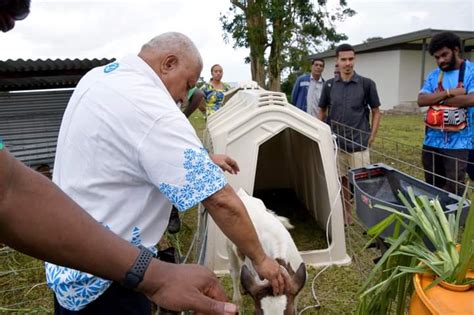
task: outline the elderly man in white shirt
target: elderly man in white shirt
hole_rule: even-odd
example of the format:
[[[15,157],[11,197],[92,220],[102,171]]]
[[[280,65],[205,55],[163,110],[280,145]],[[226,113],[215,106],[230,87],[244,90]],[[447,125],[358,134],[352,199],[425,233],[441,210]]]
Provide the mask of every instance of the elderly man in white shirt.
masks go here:
[[[215,156],[213,162],[199,140],[194,130],[176,104],[186,100],[188,90],[195,86],[202,69],[202,59],[196,47],[189,38],[179,33],[166,33],[156,37],[143,46],[139,54],[126,57],[108,65],[91,70],[79,83],[68,105],[60,128],[53,181],[93,217],[121,237],[138,246],[144,246],[152,251],[166,229],[172,203],[182,212],[202,201],[214,220],[222,230],[239,248],[242,253],[251,259],[259,275],[272,283],[275,294],[282,294],[286,286],[278,264],[264,253],[244,206],[231,187],[227,184],[221,168],[233,172],[237,170],[236,162],[225,156]],[[110,281],[57,265],[46,263],[46,275],[48,284],[54,292],[56,314],[68,314],[125,311],[129,314],[145,314],[150,311],[146,298],[133,290],[117,288]]]
[[[314,117],[319,117],[319,101],[322,91],[324,80],[322,77],[322,73],[324,70],[325,63],[323,59],[314,59],[312,65],[310,79],[308,90],[307,99],[307,113]]]

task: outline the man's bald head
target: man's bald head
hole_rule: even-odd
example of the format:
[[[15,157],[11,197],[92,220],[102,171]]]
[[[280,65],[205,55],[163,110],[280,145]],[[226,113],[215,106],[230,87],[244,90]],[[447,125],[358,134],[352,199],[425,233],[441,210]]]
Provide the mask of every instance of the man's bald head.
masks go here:
[[[194,44],[188,37],[183,34],[175,32],[169,32],[157,36],[144,45],[143,45],[139,55],[155,72],[163,82],[175,101],[183,103],[186,101],[187,92],[190,88],[194,87],[202,70],[203,63],[200,53]]]
[[[185,35],[181,33],[175,32],[168,32],[157,36],[152,39],[147,43],[143,45],[140,54],[153,54],[157,56],[169,54],[174,54],[180,57],[183,57],[196,64],[202,67],[203,62],[200,54],[197,48],[190,38]]]

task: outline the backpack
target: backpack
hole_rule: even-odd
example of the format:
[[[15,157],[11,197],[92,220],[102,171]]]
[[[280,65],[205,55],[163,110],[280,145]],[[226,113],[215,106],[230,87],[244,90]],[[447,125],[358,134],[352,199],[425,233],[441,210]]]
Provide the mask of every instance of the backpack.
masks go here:
[[[468,120],[467,110],[463,108],[447,106],[440,104],[430,106],[425,114],[425,124],[427,127],[444,131],[458,132],[464,129],[468,124],[467,120]],[[463,87],[463,83],[465,70],[465,63],[464,60],[460,67],[457,88]],[[444,72],[440,71],[438,78],[438,85],[436,91],[440,92],[444,90],[442,83]]]

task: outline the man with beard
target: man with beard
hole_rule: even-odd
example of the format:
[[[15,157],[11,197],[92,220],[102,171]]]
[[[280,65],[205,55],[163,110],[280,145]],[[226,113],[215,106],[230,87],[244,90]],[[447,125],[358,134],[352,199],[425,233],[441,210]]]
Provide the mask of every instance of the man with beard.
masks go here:
[[[463,190],[463,184],[465,177],[469,150],[474,149],[472,138],[474,132],[473,127],[474,109],[468,106],[474,105],[474,67],[472,63],[460,57],[460,38],[452,32],[442,32],[433,36],[429,45],[429,52],[436,60],[438,67],[428,75],[423,86],[418,95],[418,103],[419,107],[431,106],[427,113],[425,136],[423,144],[422,161],[425,172],[425,179],[428,183],[453,193],[461,194]],[[437,105],[449,106],[447,110],[440,112],[442,123],[441,127],[436,126],[428,119],[436,114],[436,109],[430,108]],[[449,107],[460,107],[458,109]],[[452,124],[451,128],[447,127]]]

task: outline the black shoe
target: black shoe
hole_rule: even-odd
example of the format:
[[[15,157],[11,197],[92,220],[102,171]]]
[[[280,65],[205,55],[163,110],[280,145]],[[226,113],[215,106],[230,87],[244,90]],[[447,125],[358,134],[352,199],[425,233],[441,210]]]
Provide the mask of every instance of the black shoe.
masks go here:
[[[183,260],[183,258],[185,258],[180,256],[178,251],[173,247],[169,247],[169,248],[163,250],[159,250],[158,253],[159,260],[164,261],[169,263],[180,264]]]
[[[173,234],[178,233],[180,230],[181,226],[181,222],[178,211],[175,207],[173,207],[171,212],[169,221],[167,229],[168,233]]]

